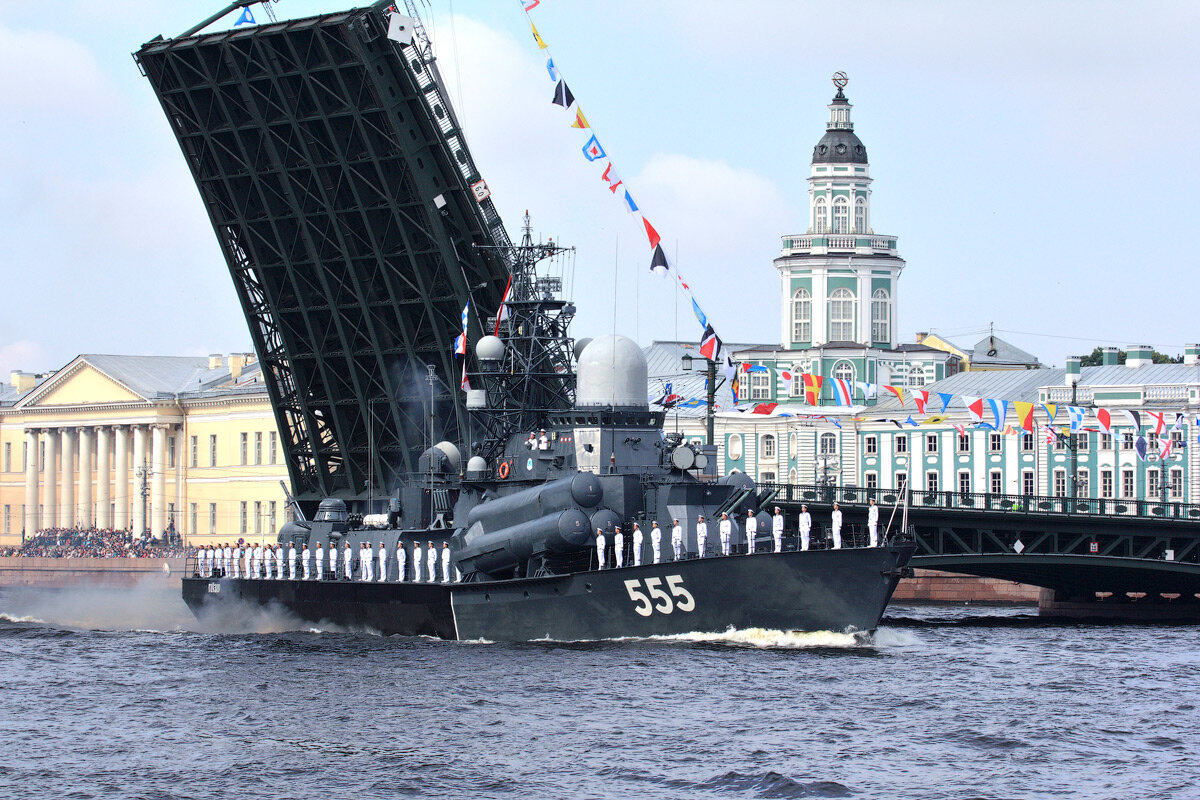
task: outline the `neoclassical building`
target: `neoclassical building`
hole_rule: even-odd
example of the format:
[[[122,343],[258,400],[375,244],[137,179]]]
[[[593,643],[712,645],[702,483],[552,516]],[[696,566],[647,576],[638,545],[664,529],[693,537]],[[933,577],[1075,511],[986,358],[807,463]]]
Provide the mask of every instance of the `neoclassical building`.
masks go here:
[[[170,528],[196,542],[272,536],[289,514],[280,482],[288,479],[270,403],[253,354],[214,355],[207,358],[97,355],[80,355],[61,369],[44,375],[13,373],[11,383],[0,387],[0,544],[19,544],[22,535],[53,527],[93,527],[148,531],[157,538]]]

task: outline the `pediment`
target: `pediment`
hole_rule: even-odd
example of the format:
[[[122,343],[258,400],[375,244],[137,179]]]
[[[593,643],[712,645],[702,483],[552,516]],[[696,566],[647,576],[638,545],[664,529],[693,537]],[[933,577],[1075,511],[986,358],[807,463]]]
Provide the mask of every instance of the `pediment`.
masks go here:
[[[27,408],[115,404],[146,401],[145,399],[85,361],[78,361],[51,378],[48,382],[34,392],[17,405]]]

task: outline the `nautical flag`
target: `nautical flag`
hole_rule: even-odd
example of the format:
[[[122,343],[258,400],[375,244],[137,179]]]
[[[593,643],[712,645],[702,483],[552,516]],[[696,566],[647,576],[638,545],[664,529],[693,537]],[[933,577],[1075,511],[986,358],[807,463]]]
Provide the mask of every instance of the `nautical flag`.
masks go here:
[[[1058,407],[1057,404],[1041,403],[1040,406],[1047,415],[1051,424],[1055,421],[1057,414]]]
[[[582,112],[577,106],[576,109],[576,118],[570,127],[580,129],[585,129],[590,128],[590,126]]]
[[[853,394],[850,381],[844,379],[832,378],[832,388],[835,401],[837,405],[852,406],[853,404],[852,398]]]
[[[623,182],[615,169],[614,165],[610,162],[606,167],[602,175],[602,179],[608,183],[611,192],[615,193],[618,186],[622,185]]]
[[[522,7],[525,12],[528,12],[540,4],[540,0],[521,0]]]
[[[707,359],[711,361],[718,361],[722,347],[722,343],[710,324],[706,328],[700,344],[700,353]]]
[[[508,303],[512,289],[512,276],[510,274],[506,288],[502,297],[501,303],[497,313],[494,335],[498,336],[501,321],[507,319],[509,315],[507,303]]]
[[[689,409],[702,407],[707,405],[707,401],[699,398],[690,398],[679,403],[677,407],[680,408],[689,408]]]
[[[469,305],[464,306],[462,314],[462,332],[460,336],[456,337],[454,353],[457,355],[465,355],[467,351],[466,347],[467,339],[468,313]]]
[[[624,191],[624,202],[628,213],[633,214],[640,212],[637,204],[636,204],[628,190]]]
[[[924,390],[914,390],[914,400],[917,406],[918,412],[923,415],[926,413],[926,408],[929,397],[928,391]]]
[[[788,370],[781,370],[779,374],[783,387],[784,394],[790,397],[793,383],[793,374]]]
[[[561,76],[557,68],[554,63],[552,58],[548,58],[546,64],[547,71],[551,80],[556,82],[560,80]]]
[[[822,416],[820,418],[832,423],[836,428],[841,429],[842,427],[840,421],[835,417]]]
[[[953,395],[949,393],[937,393],[938,397],[941,399],[942,405],[940,413],[945,413],[947,409],[949,404],[953,397]]]
[[[1043,425],[1044,439],[1046,444],[1054,445],[1057,441],[1057,434],[1051,425]]]
[[[701,309],[693,296],[691,302],[693,311],[700,325],[707,329],[708,325],[707,317]]]
[[[661,277],[665,277],[669,271],[670,267],[665,253],[660,245],[656,245],[654,249],[650,271]]]
[[[959,423],[955,423],[951,425],[958,433],[960,435],[966,435],[965,426]]]
[[[659,405],[665,408],[671,408],[678,404],[683,399],[680,395],[673,393],[673,387],[671,382],[667,382],[664,388],[664,392],[662,396],[654,402]]]
[[[1165,460],[1171,456],[1172,438],[1169,436],[1159,436],[1159,454],[1160,460]]]
[[[722,369],[722,373],[727,381],[731,381],[737,376],[737,369],[733,361],[730,353],[727,350],[724,355],[724,363]]]
[[[1140,435],[1135,439],[1134,447],[1137,458],[1141,461],[1146,461],[1148,453],[1148,442],[1145,436]]]
[[[993,413],[995,420],[995,428],[998,432],[1005,424],[1007,413],[1007,402],[1004,400],[988,399],[987,403]]]
[[[1086,415],[1087,409],[1082,407],[1068,406],[1067,408],[1071,433],[1077,433],[1081,431]]]
[[[948,415],[935,414],[927,417],[921,421],[921,424],[927,426],[933,426],[940,425],[946,421],[949,417]]]
[[[250,10],[249,6],[244,7],[241,15],[235,23],[234,28],[244,24],[257,24]]]
[[[729,378],[733,402],[733,404],[736,408],[739,400],[740,383],[737,372],[735,371],[732,378]]]
[[[465,392],[470,390],[471,388],[467,374],[465,359],[464,361],[462,371],[462,375],[460,384],[460,388]]]
[[[1111,415],[1107,409],[1101,408],[1096,409],[1096,417],[1102,432],[1109,435],[1113,435]]]
[[[599,143],[595,135],[592,135],[586,144],[582,147],[582,152],[589,161],[595,161],[605,157],[606,153]]]
[[[913,427],[918,427],[919,423],[915,421],[911,415],[906,418],[905,423]]]
[[[559,80],[556,85],[552,102],[567,109],[575,103],[575,99],[564,80]]]
[[[760,364],[747,364],[743,364],[743,371],[753,373],[760,373],[769,372],[769,368]]]
[[[1012,404],[1017,415],[1018,423],[1022,429],[1032,434],[1034,432],[1033,417],[1033,403],[1029,402],[1013,401]]]
[[[642,219],[644,226],[651,248],[656,248],[662,239],[655,229],[647,219],[644,216]]]
[[[1171,429],[1174,432],[1183,430],[1186,419],[1185,415],[1177,412],[1175,417],[1175,421]]]
[[[751,413],[768,415],[773,413],[778,406],[778,403],[761,403],[763,404],[758,404],[752,409]]]
[[[1141,424],[1140,414],[1137,410],[1124,409],[1123,412],[1134,426],[1135,430],[1135,434],[1140,432]]]
[[[1155,426],[1154,433],[1161,434],[1165,427],[1165,412],[1160,412],[1146,411],[1147,415],[1152,419]]]
[[[904,392],[903,388],[899,388],[885,384],[884,389],[888,391],[898,398],[903,407],[904,402]]]
[[[961,399],[963,403],[970,415],[973,423],[977,424],[982,422],[983,408],[983,402],[981,398],[962,395]]]
[[[804,388],[805,400],[809,405],[818,405],[823,378],[819,376],[806,373],[802,375]]]
[[[544,50],[548,48],[548,46],[537,31],[536,27],[531,21],[531,26],[532,34],[539,48]]]
[[[864,400],[865,401],[875,398],[877,395],[877,387],[875,384],[867,382],[857,381],[856,386],[862,391]]]

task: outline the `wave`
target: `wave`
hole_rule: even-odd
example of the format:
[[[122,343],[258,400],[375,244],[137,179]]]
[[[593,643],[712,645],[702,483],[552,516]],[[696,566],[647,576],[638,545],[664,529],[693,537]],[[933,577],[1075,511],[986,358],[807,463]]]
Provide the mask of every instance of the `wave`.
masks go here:
[[[13,615],[6,613],[0,613],[0,621],[9,623],[20,624],[46,624],[44,620],[36,617],[25,615]]]

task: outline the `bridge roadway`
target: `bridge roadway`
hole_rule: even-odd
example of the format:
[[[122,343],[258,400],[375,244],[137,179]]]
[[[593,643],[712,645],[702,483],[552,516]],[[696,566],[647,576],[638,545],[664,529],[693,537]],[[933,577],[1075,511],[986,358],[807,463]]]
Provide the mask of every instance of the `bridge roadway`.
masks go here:
[[[909,533],[918,543],[912,566],[1019,582],[1053,590],[1041,603],[1041,613],[1086,616],[1200,619],[1200,506],[1194,504],[1132,500],[914,491],[910,493],[908,515]],[[807,504],[814,520],[814,535],[820,547],[826,534],[833,501],[838,502],[844,516],[844,529],[854,543],[865,542],[867,503],[872,496],[880,507],[880,529],[899,535],[902,515],[896,490],[761,483],[759,498],[768,512],[778,505],[784,510],[790,532],[802,504]]]

